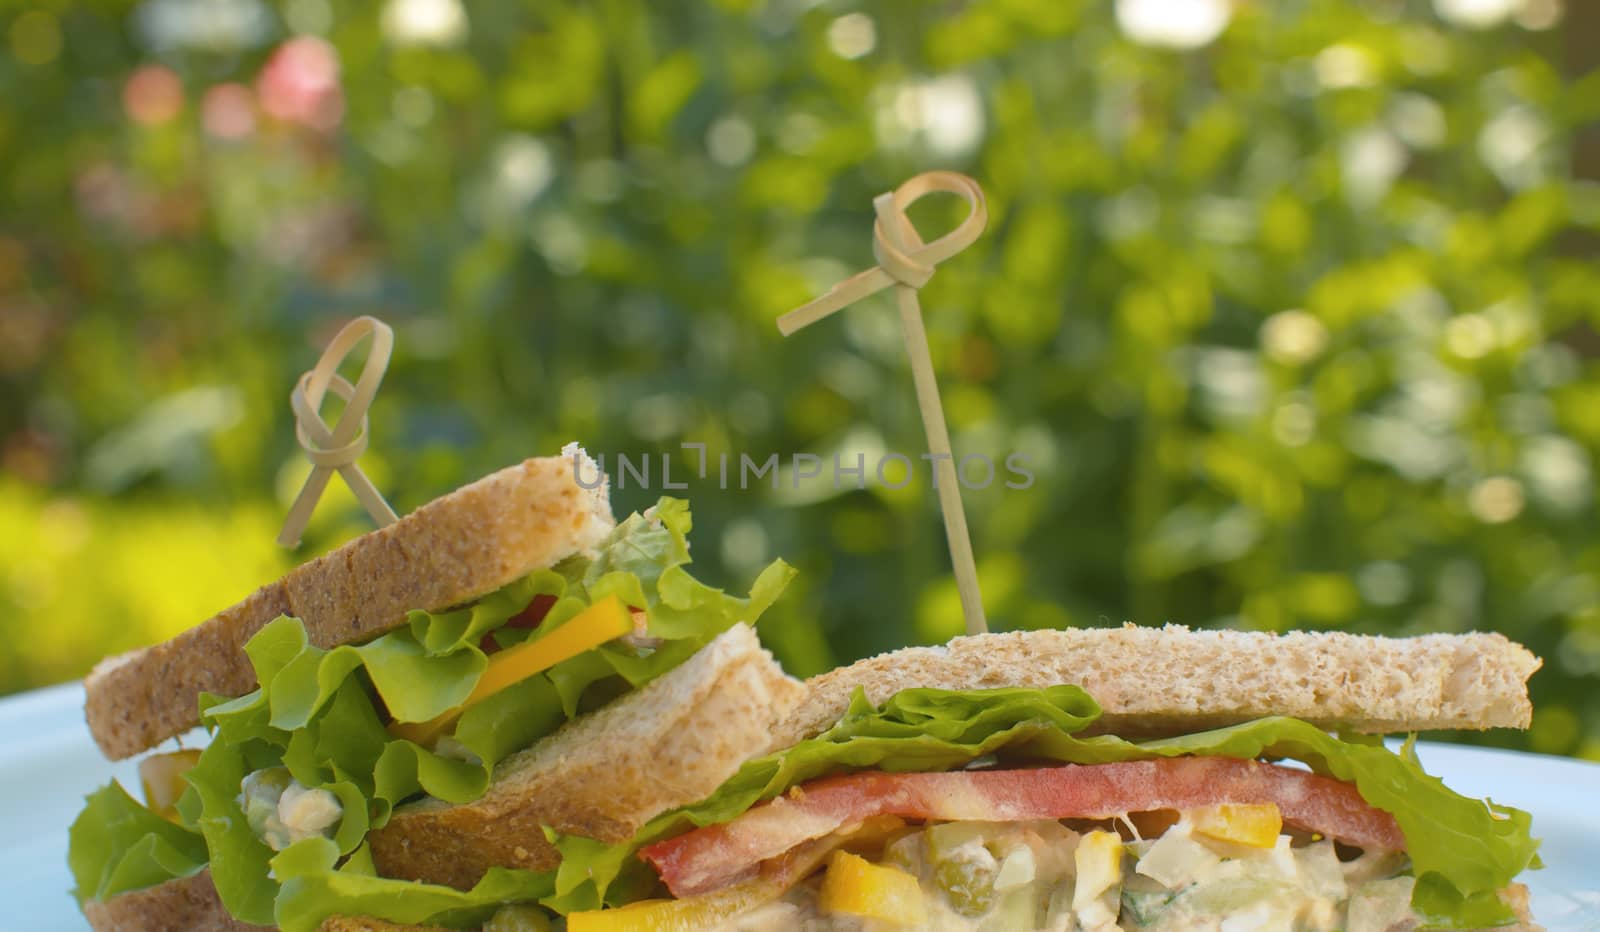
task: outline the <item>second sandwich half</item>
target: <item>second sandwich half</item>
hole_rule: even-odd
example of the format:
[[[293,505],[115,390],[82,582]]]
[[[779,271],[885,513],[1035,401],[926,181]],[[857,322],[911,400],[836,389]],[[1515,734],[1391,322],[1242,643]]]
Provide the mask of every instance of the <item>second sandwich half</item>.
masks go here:
[[[114,783],[93,794],[72,829],[70,860],[84,913],[97,928],[295,926],[317,913],[360,914],[361,899],[410,894],[429,915],[483,903],[485,898],[382,879],[450,869],[449,879],[489,876],[493,902],[530,899],[527,879],[560,859],[540,827],[618,841],[631,836],[648,816],[702,798],[768,745],[774,721],[799,701],[800,685],[782,674],[748,627],[782,591],[794,572],[780,560],[765,568],[744,599],[705,585],[688,573],[688,504],[665,497],[647,511],[614,524],[604,483],[590,490],[578,479],[600,474],[584,453],[571,445],[558,457],[535,459],[491,475],[309,564],[172,641],[105,661],[85,681],[90,729],[108,757],[129,757],[203,723],[212,733],[207,748],[154,754],[141,762],[144,804]],[[642,688],[677,728],[589,715]],[[559,786],[543,778],[552,754],[564,763]],[[663,766],[662,779],[640,781],[637,770]],[[293,895],[319,901],[285,909]],[[493,810],[498,798],[514,818]]]

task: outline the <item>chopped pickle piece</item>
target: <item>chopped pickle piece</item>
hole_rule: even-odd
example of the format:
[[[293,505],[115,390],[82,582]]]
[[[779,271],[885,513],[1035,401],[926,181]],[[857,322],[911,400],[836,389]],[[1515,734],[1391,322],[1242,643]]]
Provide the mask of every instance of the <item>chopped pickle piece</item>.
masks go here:
[[[138,768],[147,807],[155,814],[174,822],[178,821],[176,803],[187,788],[187,782],[182,778],[197,762],[201,752],[195,748],[152,755],[141,761]]]
[[[1152,925],[1172,902],[1176,894],[1164,889],[1149,891],[1134,890],[1125,888],[1122,893],[1120,917],[1138,927]]]
[[[1001,865],[986,844],[990,827],[987,823],[967,822],[952,822],[930,826],[925,833],[926,856],[933,866],[933,881],[945,894],[952,908],[963,916],[979,916],[989,911],[996,899],[995,882]]]
[[[1282,816],[1277,806],[1271,802],[1262,804],[1224,804],[1191,810],[1186,814],[1196,832],[1218,840],[1262,848],[1273,848],[1282,829]]]
[[[926,913],[920,886],[915,877],[894,867],[875,865],[860,857],[841,850],[832,855],[822,882],[818,903],[824,914],[847,914],[903,926],[915,926],[926,922]]]
[[[570,658],[634,631],[633,617],[617,597],[609,596],[595,603],[549,633],[492,655],[487,668],[466,700],[459,706],[433,719],[423,722],[394,722],[388,730],[397,737],[425,745],[432,743],[451,729],[465,710],[504,689]]]
[[[552,925],[545,912],[536,906],[524,905],[509,905],[500,908],[482,927],[482,932],[550,932]]]

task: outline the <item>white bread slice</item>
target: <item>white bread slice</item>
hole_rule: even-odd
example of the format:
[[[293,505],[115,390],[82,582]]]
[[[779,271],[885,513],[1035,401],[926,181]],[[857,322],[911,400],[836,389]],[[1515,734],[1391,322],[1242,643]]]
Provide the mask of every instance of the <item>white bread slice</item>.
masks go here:
[[[771,748],[773,726],[793,709],[805,693],[802,684],[785,675],[746,624],[729,629],[683,664],[636,691],[574,721],[530,749],[514,754],[497,766],[487,795],[469,804],[451,806],[433,799],[397,808],[386,826],[368,836],[375,864],[382,875],[469,888],[493,865],[545,871],[559,864],[559,855],[543,836],[541,826],[610,843],[625,841],[656,814],[697,801],[711,794],[747,760]]]
[[[1118,628],[1008,632],[954,638],[947,646],[908,648],[864,660],[808,680],[806,701],[778,728],[776,747],[785,747],[826,730],[842,716],[857,686],[875,704],[914,686],[956,689],[1074,684],[1085,688],[1105,710],[1095,730],[1127,735],[1175,734],[1275,715],[1298,717],[1319,726],[1382,734],[1417,730],[1527,727],[1532,715],[1525,682],[1542,662],[1523,647],[1498,634],[1436,635],[1402,638],[1299,632],[1281,635],[1233,631],[1195,631],[1175,624],[1156,629],[1128,624]]]
[[[533,571],[595,546],[613,527],[606,482],[593,483],[599,468],[573,443],[558,456],[530,459],[490,475],[427,504],[392,525],[376,530],[301,566],[214,617],[164,643],[103,660],[86,678],[86,719],[101,751],[112,760],[130,757],[198,724],[198,697],[202,691],[231,697],[245,694],[257,685],[242,645],[264,625],[283,614],[302,619],[312,642],[324,647],[367,640],[403,624],[409,609],[443,610],[466,603]]]

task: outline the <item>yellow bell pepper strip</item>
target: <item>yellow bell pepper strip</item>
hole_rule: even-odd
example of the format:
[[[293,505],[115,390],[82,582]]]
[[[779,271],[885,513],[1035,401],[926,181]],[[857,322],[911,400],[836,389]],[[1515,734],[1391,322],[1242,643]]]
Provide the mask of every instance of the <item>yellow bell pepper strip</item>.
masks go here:
[[[464,711],[499,691],[575,656],[634,630],[633,616],[616,596],[608,596],[594,604],[544,636],[492,654],[487,667],[472,691],[462,704],[433,719],[423,722],[393,722],[388,730],[397,737],[427,746],[450,729]]]
[[[1268,802],[1261,804],[1223,804],[1191,810],[1187,814],[1196,832],[1218,840],[1261,848],[1273,848],[1282,829],[1282,815],[1276,804]]]
[[[174,822],[178,821],[176,803],[187,788],[187,782],[182,778],[198,762],[201,752],[197,749],[186,749],[173,752],[152,755],[141,761],[138,768],[147,807],[155,814]]]
[[[696,932],[717,926],[744,912],[774,900],[784,892],[783,886],[768,878],[758,878],[710,894],[682,899],[656,899],[641,901],[618,908],[571,913],[567,917],[567,932]]]
[[[891,866],[876,865],[859,856],[840,850],[833,853],[823,880],[817,904],[825,914],[847,914],[901,926],[918,926],[926,922],[926,911],[921,887],[915,876]]]

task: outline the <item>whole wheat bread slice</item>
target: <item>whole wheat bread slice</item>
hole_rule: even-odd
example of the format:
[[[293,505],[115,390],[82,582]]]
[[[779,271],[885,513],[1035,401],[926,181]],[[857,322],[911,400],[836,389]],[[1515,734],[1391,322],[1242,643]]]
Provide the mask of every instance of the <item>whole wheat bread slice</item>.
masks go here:
[[[167,881],[157,886],[121,894],[106,901],[85,903],[84,912],[92,928],[98,932],[253,932],[271,932],[275,927],[241,922],[228,913],[217,893],[207,868],[191,876]],[[320,925],[319,932],[446,932],[436,927],[398,925],[368,917],[331,917]]]
[[[1119,628],[1029,631],[957,637],[946,646],[909,648],[866,659],[808,680],[806,699],[778,729],[776,746],[784,747],[824,731],[838,720],[858,686],[874,704],[912,686],[957,689],[1075,684],[1087,690],[1105,710],[1095,730],[1132,736],[1181,733],[1275,715],[1296,717],[1326,728],[1344,728],[1370,733],[1528,726],[1532,710],[1525,683],[1542,662],[1526,649],[1498,634],[1436,635],[1402,638],[1300,632],[1282,635],[1234,631],[1195,631],[1176,624],[1154,629],[1127,624]]]
[[[165,930],[169,932],[212,932],[257,932],[270,928],[237,921],[226,911],[215,889],[208,868],[193,875],[167,881],[154,887],[123,893],[102,902],[92,901],[84,904],[83,911],[91,927],[98,932],[120,932],[136,930]]]
[[[241,923],[231,917],[223,907],[212,885],[208,870],[191,877],[170,881],[146,890],[122,894],[103,904],[89,904],[85,910],[95,932],[146,932],[151,929],[166,932],[265,932],[271,928]],[[370,918],[338,916],[324,920],[318,932],[445,932],[437,927],[403,925]],[[1531,917],[1529,892],[1523,884],[1514,884],[1500,892],[1500,898],[1516,911],[1518,921],[1513,925],[1465,932],[1544,932],[1544,927],[1535,924]]]
[[[805,692],[801,684],[783,673],[747,625],[732,627],[683,664],[636,691],[574,721],[529,749],[512,755],[497,766],[487,795],[472,803],[452,806],[432,799],[397,808],[387,825],[368,836],[374,861],[382,875],[469,888],[493,865],[545,871],[559,864],[559,855],[543,836],[542,826],[610,843],[625,841],[656,814],[701,800],[732,776],[744,761],[770,749],[774,725],[793,710]]]
[[[86,715],[91,732],[104,755],[115,760],[132,756],[198,724],[198,699],[201,691],[231,697],[248,693],[257,683],[242,646],[265,624],[283,614],[302,619],[313,643],[325,647],[368,640],[403,624],[408,610],[447,610],[492,591],[528,573],[595,546],[613,528],[606,481],[594,482],[599,468],[573,443],[558,456],[531,459],[497,472],[422,506],[396,523],[367,534],[301,567],[170,641],[103,660],[86,678]]]

